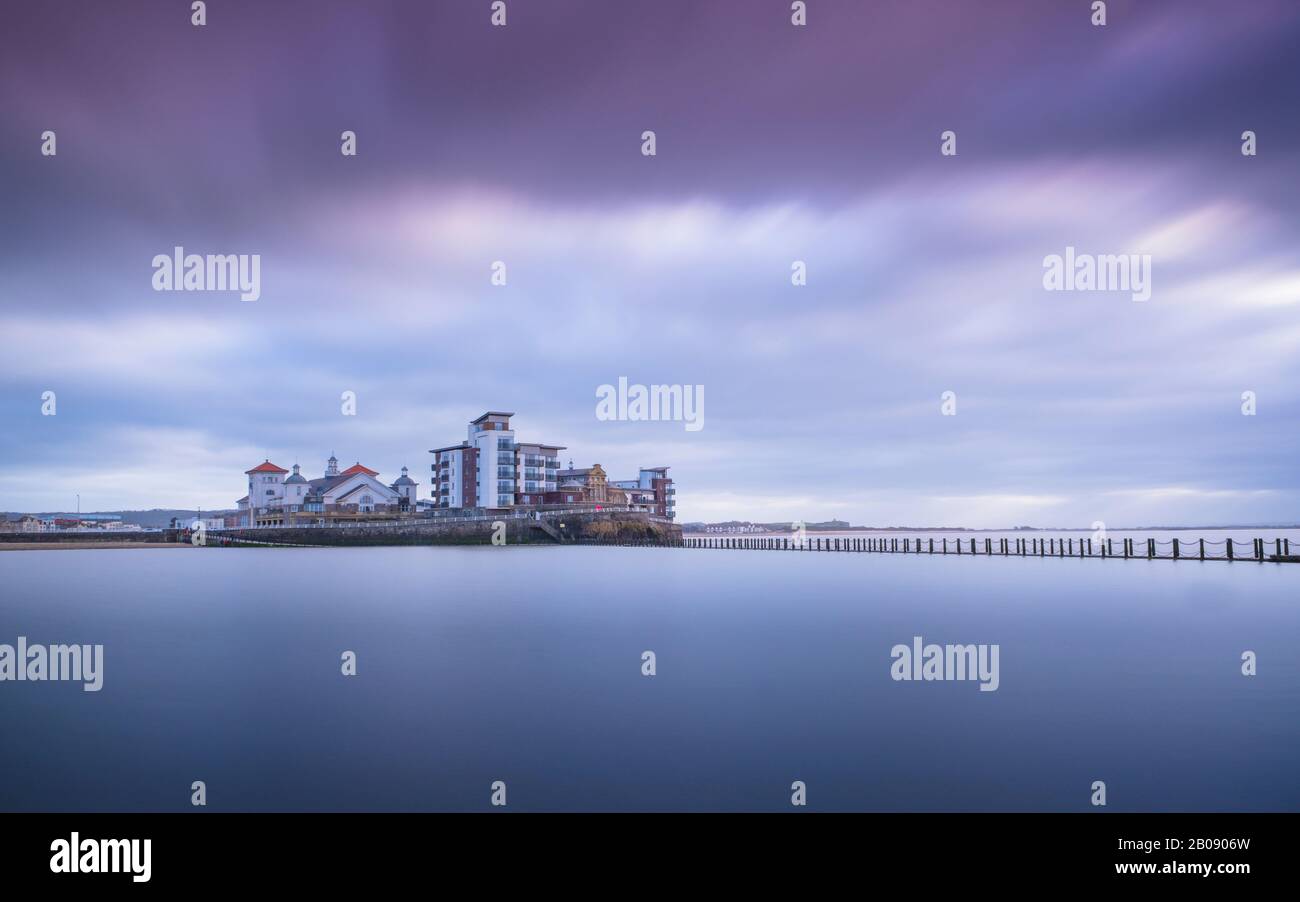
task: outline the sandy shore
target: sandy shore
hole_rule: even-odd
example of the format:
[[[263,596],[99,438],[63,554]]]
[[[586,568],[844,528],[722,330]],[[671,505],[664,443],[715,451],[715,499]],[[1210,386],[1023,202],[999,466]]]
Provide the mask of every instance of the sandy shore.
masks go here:
[[[45,550],[143,548],[161,549],[166,548],[183,548],[196,547],[188,543],[166,542],[122,541],[88,542],[84,541],[50,542],[0,542],[0,551],[11,550]]]

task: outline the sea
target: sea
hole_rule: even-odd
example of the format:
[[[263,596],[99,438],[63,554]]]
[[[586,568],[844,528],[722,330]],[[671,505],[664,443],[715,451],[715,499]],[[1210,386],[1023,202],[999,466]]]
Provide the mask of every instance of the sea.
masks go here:
[[[101,689],[88,693],[79,682],[0,681],[0,811],[188,811],[200,782],[209,811],[487,811],[495,795],[516,811],[790,811],[795,794],[820,811],[1091,811],[1101,782],[1108,811],[1300,811],[1300,564],[950,556],[597,546],[329,548],[163,548],[0,551],[0,643],[103,645]],[[915,645],[997,647],[997,688],[974,679],[899,679],[898,648]],[[1297,531],[1253,531],[1233,536],[1287,537],[1300,549]]]

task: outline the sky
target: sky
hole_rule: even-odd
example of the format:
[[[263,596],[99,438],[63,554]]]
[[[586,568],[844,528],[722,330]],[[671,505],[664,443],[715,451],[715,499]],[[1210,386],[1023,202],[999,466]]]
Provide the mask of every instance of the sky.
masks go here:
[[[487,410],[514,411],[518,438],[566,445],[562,458],[628,478],[641,466],[671,466],[681,521],[842,519],[864,525],[1041,526],[1300,523],[1300,6],[1293,2],[1109,1],[1105,26],[1092,25],[1091,1],[808,0],[806,26],[793,26],[787,0],[666,0],[654,3],[506,0],[506,26],[493,26],[489,0],[209,2],[206,26],[191,25],[189,3],[56,0],[6,9],[0,61],[0,510],[93,510],[231,507],[246,490],[243,472],[266,458],[319,477],[331,452],[393,478],[407,465],[428,498],[430,450],[464,439],[466,422]],[[259,254],[262,294],[153,290],[153,258],[179,245],[189,254]],[[1077,253],[1150,255],[1151,298],[1139,303],[1126,291],[1045,291],[1044,258]],[[623,376],[632,384],[703,386],[703,426],[597,418],[597,390]],[[340,153],[343,131],[356,133],[356,155]],[[41,154],[45,130],[56,132],[56,155]],[[793,261],[806,264],[806,285],[792,285]],[[1256,133],[1256,154],[1242,154],[1243,131]],[[941,153],[943,132],[955,133],[956,155]],[[492,284],[494,262],[506,263],[506,285]],[[643,154],[644,131],[655,131],[655,155]]]

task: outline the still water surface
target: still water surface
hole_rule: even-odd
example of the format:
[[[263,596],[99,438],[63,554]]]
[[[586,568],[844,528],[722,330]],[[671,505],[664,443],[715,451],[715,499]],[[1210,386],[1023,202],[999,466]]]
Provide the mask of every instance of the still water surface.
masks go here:
[[[1091,782],[1105,780],[1110,810],[1300,810],[1300,565],[948,557],[601,547],[15,550],[0,553],[0,642],[104,644],[104,690],[93,694],[64,683],[0,683],[0,810],[188,810],[191,782],[206,781],[210,810],[485,810],[492,781],[506,780],[510,810],[789,810],[790,782],[805,781],[811,810],[1087,810]],[[927,642],[1000,645],[1000,688],[982,693],[975,682],[895,682],[889,649],[919,635]],[[341,676],[340,654],[356,652],[358,676]],[[1258,654],[1258,676],[1240,674],[1244,650]],[[641,676],[644,650],[657,655],[657,676]]]

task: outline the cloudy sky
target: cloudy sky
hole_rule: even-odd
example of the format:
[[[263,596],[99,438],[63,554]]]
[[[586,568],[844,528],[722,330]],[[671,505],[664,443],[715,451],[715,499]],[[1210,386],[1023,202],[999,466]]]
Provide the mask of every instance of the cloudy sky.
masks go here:
[[[564,458],[631,476],[639,465],[671,465],[683,520],[843,518],[871,525],[1058,526],[1300,522],[1300,61],[1300,8],[1293,2],[1109,2],[1107,26],[1092,26],[1089,1],[809,0],[807,27],[792,27],[788,0],[666,0],[654,3],[507,0],[507,27],[492,27],[488,0],[209,2],[207,26],[192,27],[187,3],[54,0],[7,9],[0,41],[0,510],[85,509],[234,506],[248,469],[266,457],[317,477],[331,451],[395,477],[404,464],[427,486],[431,448],[462,440],[466,422],[486,409],[515,411],[519,436],[568,445]],[[261,254],[261,299],[216,292],[154,292],[151,260],[179,245],[196,254]],[[1070,246],[1089,254],[1151,254],[1153,296],[1043,290],[1043,259]],[[595,390],[623,376],[633,383],[704,385],[704,424],[598,421]],[[790,284],[793,260],[807,261],[807,286]],[[343,130],[357,133],[357,156],[339,153]],[[939,154],[943,131],[957,133],[957,156]],[[40,155],[44,130],[57,132],[57,156]],[[342,392],[357,392],[357,416],[341,415]],[[1241,154],[1243,130],[1258,134],[1257,156]],[[489,283],[496,260],[507,263],[508,285]],[[56,392],[57,415],[41,416],[44,391]],[[657,134],[656,156],[641,154],[644,130]],[[956,416],[941,413],[943,393],[956,393]],[[1256,415],[1242,415],[1245,391],[1255,392]]]

